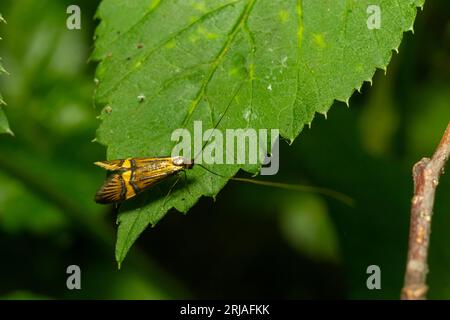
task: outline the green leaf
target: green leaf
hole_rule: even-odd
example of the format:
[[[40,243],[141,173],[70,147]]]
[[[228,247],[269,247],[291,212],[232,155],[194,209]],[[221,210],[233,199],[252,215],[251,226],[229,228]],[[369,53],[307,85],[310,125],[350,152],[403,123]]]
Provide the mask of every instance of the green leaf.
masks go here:
[[[4,112],[1,108],[1,105],[0,108],[0,133],[7,133],[11,135],[13,135],[13,133],[10,129],[8,121]],[[1,100],[1,96],[0,98]]]
[[[9,124],[3,109],[2,110],[2,105],[6,105],[0,93],[0,133],[7,133],[13,135],[13,133],[10,128]],[[8,73],[7,72],[4,68],[1,62],[1,57],[0,60],[0,75],[5,73],[6,74]],[[6,23],[6,21],[0,13],[0,22]]]
[[[98,11],[101,22],[96,32],[96,45],[93,58],[98,60],[96,102],[105,107],[100,116],[102,121],[97,133],[97,140],[106,146],[108,159],[129,157],[169,155],[175,143],[170,140],[172,132],[179,127],[192,130],[195,119],[203,121],[203,131],[216,126],[221,118],[218,129],[234,128],[279,129],[281,135],[291,142],[296,138],[304,126],[311,123],[316,112],[326,114],[334,100],[347,102],[355,89],[360,89],[364,81],[370,81],[377,67],[386,69],[393,51],[398,49],[404,32],[412,29],[417,7],[423,5],[423,0],[396,1],[386,0],[356,1],[277,0],[147,1],[103,0]],[[118,218],[119,227],[116,248],[116,259],[120,264],[139,235],[149,225],[155,225],[171,207],[186,213],[202,195],[215,197],[227,180],[195,166],[187,174],[186,186],[181,183],[167,196],[172,181],[122,205]],[[226,165],[214,165],[210,170],[229,178],[241,168],[252,173],[258,172],[260,166]],[[378,5],[381,10],[381,29],[369,29],[367,23],[371,13],[367,13],[370,5]]]

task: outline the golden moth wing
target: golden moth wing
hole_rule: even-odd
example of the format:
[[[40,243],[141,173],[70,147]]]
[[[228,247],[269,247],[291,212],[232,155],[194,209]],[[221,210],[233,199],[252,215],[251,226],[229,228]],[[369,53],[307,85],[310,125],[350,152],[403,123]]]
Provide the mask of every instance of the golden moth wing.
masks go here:
[[[167,165],[167,163],[172,163],[172,157],[160,157],[156,158],[146,157],[142,157],[140,158],[132,158],[111,160],[99,161],[94,163],[94,164],[103,168],[107,170],[113,171],[133,169],[138,169],[138,168],[151,166],[156,167],[163,167]]]
[[[120,173],[110,175],[104,183],[97,192],[95,196],[95,202],[104,204],[119,202],[126,199],[125,198],[127,191],[126,185],[124,179]]]
[[[176,173],[179,170],[173,170],[170,168],[164,168],[166,169],[151,170],[151,171],[143,169],[139,169],[135,171],[134,178],[131,182],[137,190],[141,191],[150,187],[154,185],[168,177]]]
[[[165,162],[172,161],[172,158],[170,157],[140,157],[138,158],[132,158],[137,168],[146,166],[149,164],[156,163],[160,163]]]
[[[114,160],[94,163],[108,170],[119,172],[110,175],[95,196],[95,202],[104,204],[120,202],[131,198],[168,177],[184,169],[183,166],[173,164],[173,159],[169,157],[163,158],[131,158],[120,160]]]
[[[130,169],[131,167],[130,159],[116,159],[118,160],[113,160],[99,161],[94,163],[94,164],[103,168],[110,171],[114,171],[126,169]]]

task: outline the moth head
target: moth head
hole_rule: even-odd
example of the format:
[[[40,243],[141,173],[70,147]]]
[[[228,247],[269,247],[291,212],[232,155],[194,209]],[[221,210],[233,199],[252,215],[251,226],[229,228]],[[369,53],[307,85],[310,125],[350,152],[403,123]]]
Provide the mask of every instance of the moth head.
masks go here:
[[[174,165],[179,166],[181,166],[187,169],[191,169],[194,163],[193,164],[193,160],[184,157],[178,156],[176,157],[174,157],[172,161]]]

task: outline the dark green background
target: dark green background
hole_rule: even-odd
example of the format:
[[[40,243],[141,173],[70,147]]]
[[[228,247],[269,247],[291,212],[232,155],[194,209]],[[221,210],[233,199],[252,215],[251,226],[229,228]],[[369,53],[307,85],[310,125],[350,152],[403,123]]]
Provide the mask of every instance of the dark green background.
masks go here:
[[[450,118],[450,3],[446,0],[428,1],[416,21],[414,34],[406,33],[399,54],[395,54],[387,72],[378,71],[371,86],[365,83],[361,94],[355,93],[350,100],[350,108],[339,102],[332,107],[327,120],[318,114],[310,129],[305,129],[291,147],[282,142],[279,175],[264,179],[332,188],[356,198],[354,209],[323,196],[230,182],[214,201],[205,197],[185,216],[175,212],[168,214],[155,228],[146,230],[133,248],[119,272],[114,261],[115,223],[114,209],[94,204],[93,195],[104,179],[104,172],[92,163],[105,157],[104,147],[92,142],[98,122],[93,104],[95,63],[87,61],[93,46],[93,33],[97,22],[93,18],[98,3],[94,1],[2,1],[0,11],[9,24],[0,26],[0,56],[10,75],[0,77],[0,91],[8,104],[6,113],[16,137],[0,135],[0,298],[354,298],[398,298],[402,284],[406,257],[410,202],[412,189],[411,168],[421,157],[431,155]],[[450,298],[450,177],[447,173],[442,179],[437,193],[430,254],[430,298]],[[77,3],[82,9],[82,31],[70,31],[65,28],[66,7]],[[71,264],[80,265],[82,272],[82,290],[69,291],[66,287],[66,267]],[[381,268],[381,290],[369,291],[366,286],[366,268],[373,263]]]

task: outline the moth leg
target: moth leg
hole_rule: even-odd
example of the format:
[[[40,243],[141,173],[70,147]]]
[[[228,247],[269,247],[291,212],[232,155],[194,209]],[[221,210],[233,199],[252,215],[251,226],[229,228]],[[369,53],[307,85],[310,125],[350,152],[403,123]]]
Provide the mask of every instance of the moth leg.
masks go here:
[[[182,171],[184,175],[184,180],[185,186],[188,192],[188,195],[189,193],[192,197],[192,193],[190,192],[189,185],[187,182],[187,174],[185,170]]]
[[[163,211],[166,203],[169,198],[169,197],[171,194],[171,193],[176,185],[180,179],[180,177],[179,175],[175,182],[170,188],[167,194],[164,199],[163,203],[161,207],[161,211]]]

